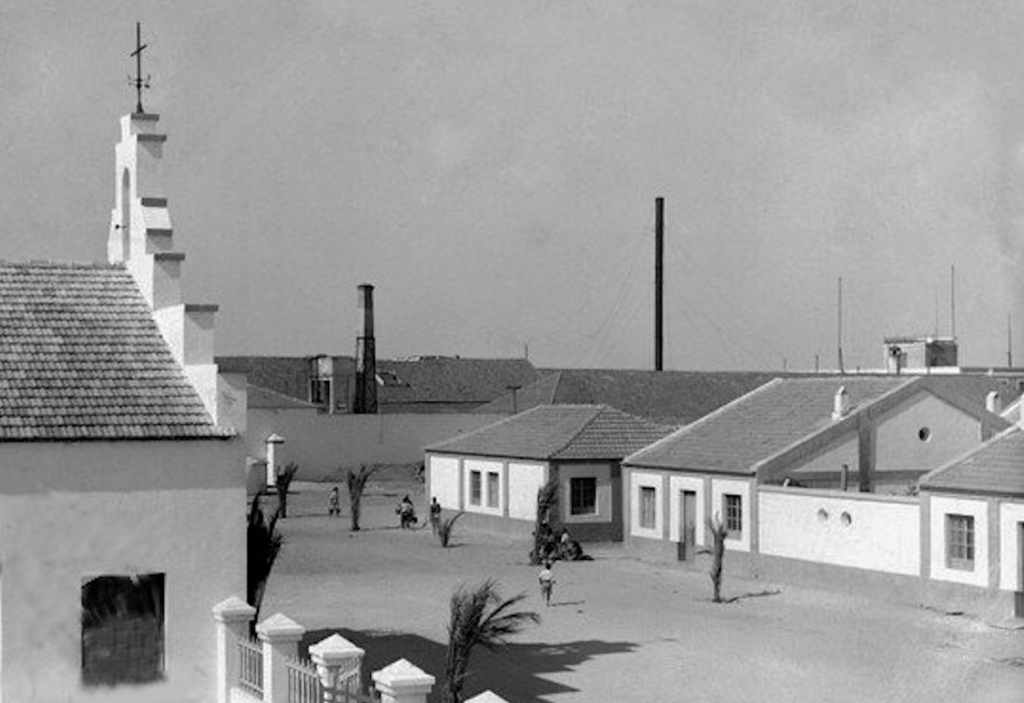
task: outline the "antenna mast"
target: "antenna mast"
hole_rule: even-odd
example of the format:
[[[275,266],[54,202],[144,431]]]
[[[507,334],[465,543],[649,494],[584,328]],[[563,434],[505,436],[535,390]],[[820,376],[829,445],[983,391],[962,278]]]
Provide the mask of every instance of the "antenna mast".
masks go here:
[[[1013,367],[1012,352],[1012,315],[1008,313],[1007,318],[1007,365],[1010,369]]]
[[[951,279],[950,283],[951,297],[951,335],[955,341],[956,337],[956,304],[955,281],[955,264],[951,264]]]
[[[842,344],[842,277],[838,277],[838,307],[837,342],[838,364],[840,374],[845,373],[844,366]]]

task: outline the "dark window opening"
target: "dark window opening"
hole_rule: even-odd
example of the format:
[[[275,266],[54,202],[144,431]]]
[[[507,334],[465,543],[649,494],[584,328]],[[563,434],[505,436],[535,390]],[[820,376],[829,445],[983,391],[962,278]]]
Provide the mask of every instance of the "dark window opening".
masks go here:
[[[597,513],[597,506],[596,495],[597,481],[595,477],[575,477],[570,479],[570,509],[571,515],[592,515]]]
[[[734,494],[723,494],[725,520],[725,524],[729,539],[739,539],[742,535],[742,496]]]
[[[82,612],[82,682],[88,686],[147,683],[162,679],[164,668],[164,610],[165,574],[148,574],[136,576],[101,576],[86,581],[81,588]]]

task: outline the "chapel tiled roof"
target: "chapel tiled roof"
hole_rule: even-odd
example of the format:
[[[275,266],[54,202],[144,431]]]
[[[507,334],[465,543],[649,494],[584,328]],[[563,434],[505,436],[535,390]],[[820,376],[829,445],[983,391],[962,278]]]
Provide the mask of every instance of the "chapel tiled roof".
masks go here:
[[[927,474],[920,479],[919,484],[922,488],[935,490],[1003,495],[1024,496],[1024,431],[1019,427],[1012,427],[961,457],[938,469]]]
[[[172,355],[131,275],[121,266],[93,264],[41,262],[0,262],[0,441],[162,439],[200,439],[231,436],[215,426],[198,395]]]
[[[769,372],[667,371],[605,369],[560,369],[541,372],[543,376],[540,380],[518,391],[514,402],[520,411],[542,404],[606,404],[628,413],[666,424],[683,425],[691,423],[733,400],[768,382],[780,374]],[[513,401],[510,393],[476,410],[481,413],[511,413]]]
[[[642,447],[646,446],[670,433],[674,428],[653,423],[606,406],[594,405],[549,405],[536,407],[466,434],[427,447],[427,451],[486,456],[497,456],[539,460],[562,459],[604,459],[617,460]]]
[[[742,397],[657,443],[628,457],[626,463],[636,466],[748,474],[756,463],[773,455],[794,443],[832,424],[831,416],[835,394],[840,387],[846,388],[852,412],[905,384],[914,383],[913,379],[880,376],[871,377],[796,378],[778,379]]]

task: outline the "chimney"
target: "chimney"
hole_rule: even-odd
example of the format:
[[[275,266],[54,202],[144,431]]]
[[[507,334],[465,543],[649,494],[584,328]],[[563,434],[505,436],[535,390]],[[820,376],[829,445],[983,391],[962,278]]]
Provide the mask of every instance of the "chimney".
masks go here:
[[[988,412],[999,415],[1002,410],[1002,403],[999,395],[997,391],[992,391],[987,394],[985,402],[985,407]]]
[[[360,329],[357,333],[356,364],[356,384],[353,413],[372,414],[377,413],[377,393],[373,298],[374,287],[369,284],[360,284],[358,288],[358,313]]]
[[[848,414],[850,407],[849,397],[844,385],[835,392],[833,403],[832,420],[836,421]]]

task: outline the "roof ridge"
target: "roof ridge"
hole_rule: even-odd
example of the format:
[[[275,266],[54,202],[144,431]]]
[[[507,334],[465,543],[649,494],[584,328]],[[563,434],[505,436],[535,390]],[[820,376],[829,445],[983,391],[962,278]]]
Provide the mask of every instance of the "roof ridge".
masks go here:
[[[564,451],[576,441],[580,436],[601,414],[603,409],[608,406],[597,405],[593,406],[589,405],[558,405],[552,404],[545,406],[536,406],[537,408],[544,407],[575,408],[592,408],[594,412],[567,440],[563,445],[551,452],[552,457],[563,451]]]
[[[697,420],[674,431],[646,447],[624,458],[622,464],[631,463],[643,454],[652,451],[656,448],[688,433],[703,425],[757,394],[765,391],[782,383],[784,378],[777,377],[729,402]]]

